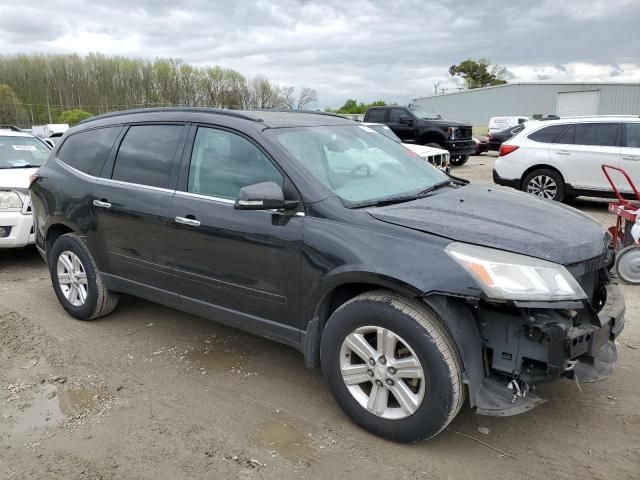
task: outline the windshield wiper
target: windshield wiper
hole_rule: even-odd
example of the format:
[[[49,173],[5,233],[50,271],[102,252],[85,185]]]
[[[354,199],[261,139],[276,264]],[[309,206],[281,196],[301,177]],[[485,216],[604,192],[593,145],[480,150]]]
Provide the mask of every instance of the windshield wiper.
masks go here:
[[[433,185],[423,190],[416,195],[417,198],[420,198],[446,186],[450,186],[454,184],[455,184],[453,180],[447,180],[440,182]]]
[[[392,197],[374,201],[357,203],[347,206],[351,209],[369,207],[378,207],[385,206],[408,201],[414,200],[418,197],[415,195],[408,196],[404,196]]]
[[[23,164],[22,165],[14,166],[0,167],[0,169],[10,169],[29,168],[38,168],[42,165]]]

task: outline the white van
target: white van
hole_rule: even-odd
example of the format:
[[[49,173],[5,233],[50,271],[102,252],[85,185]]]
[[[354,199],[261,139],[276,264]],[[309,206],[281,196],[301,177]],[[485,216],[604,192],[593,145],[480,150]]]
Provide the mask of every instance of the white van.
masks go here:
[[[498,132],[509,128],[517,126],[526,122],[530,121],[530,117],[518,116],[502,116],[498,117],[491,117],[489,121],[488,128],[488,133]]]

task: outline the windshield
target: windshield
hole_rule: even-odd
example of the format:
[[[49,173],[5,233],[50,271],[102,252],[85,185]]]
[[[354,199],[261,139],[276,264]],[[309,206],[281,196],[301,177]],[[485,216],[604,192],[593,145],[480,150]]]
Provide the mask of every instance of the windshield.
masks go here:
[[[426,119],[441,119],[440,115],[436,113],[423,110],[413,107],[409,109],[411,110],[411,111],[417,118]]]
[[[433,186],[450,181],[449,177],[401,145],[378,133],[367,126],[323,126],[317,127],[289,128],[269,130],[269,134],[323,184],[340,198],[347,206],[351,206],[416,195]]]
[[[382,124],[375,125],[366,125],[371,129],[398,143],[401,143],[401,139],[387,126]]]
[[[5,136],[0,136],[0,169],[38,167],[42,165],[49,155],[50,151],[46,145],[41,141],[33,137]]]

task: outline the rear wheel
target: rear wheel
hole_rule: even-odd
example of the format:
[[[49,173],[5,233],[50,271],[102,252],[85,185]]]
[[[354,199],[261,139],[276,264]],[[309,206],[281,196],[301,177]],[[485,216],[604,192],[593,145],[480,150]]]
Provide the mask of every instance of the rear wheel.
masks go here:
[[[465,164],[466,164],[469,159],[469,155],[464,155],[460,156],[452,156],[450,160],[451,165],[456,166],[461,166]]]
[[[49,258],[49,268],[55,293],[59,301],[65,310],[75,318],[83,320],[92,320],[108,314],[116,307],[119,295],[107,289],[91,255],[83,240],[74,234],[66,234],[59,237],[53,244]]]
[[[539,197],[560,202],[564,201],[565,195],[565,185],[562,176],[554,170],[546,169],[538,169],[528,174],[525,178],[522,185],[522,190]]]
[[[631,245],[617,252],[615,263],[616,261],[616,270],[624,282],[631,284],[640,284],[640,247],[637,245]]]
[[[436,315],[419,303],[386,291],[364,293],[349,301],[336,310],[327,323],[322,339],[321,350],[322,369],[332,394],[337,402],[354,422],[370,432],[395,441],[409,442],[433,437],[445,428],[458,412],[464,400],[461,362],[454,342]]]

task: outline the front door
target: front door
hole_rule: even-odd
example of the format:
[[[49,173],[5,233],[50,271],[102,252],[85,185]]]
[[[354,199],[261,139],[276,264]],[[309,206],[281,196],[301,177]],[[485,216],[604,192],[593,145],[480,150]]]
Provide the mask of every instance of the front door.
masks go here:
[[[173,241],[177,251],[174,269],[180,283],[180,301],[192,311],[247,329],[260,328],[262,333],[276,337],[297,336],[302,232],[304,219],[302,214],[265,211],[234,210],[233,204],[241,187],[268,181],[283,185],[286,178],[260,148],[250,140],[232,131],[207,127],[198,127],[194,137],[192,151],[187,153],[190,165],[181,175],[180,188],[173,199],[172,214],[176,234]]]
[[[620,150],[618,137],[619,123],[578,123],[569,127],[554,143],[550,144],[549,152],[552,162],[559,165],[565,176],[565,181],[575,188],[581,189],[605,191],[612,190],[602,171],[601,166],[606,163],[618,167],[620,159]]]
[[[102,242],[101,251],[107,252],[102,270],[106,273],[143,286],[169,291],[176,290],[168,262],[175,246],[171,233],[170,210],[179,167],[179,160],[186,137],[187,127],[183,125],[133,125],[127,130],[113,160],[105,168],[104,178],[96,182],[93,189],[91,206],[94,210],[97,224],[96,242]]]
[[[414,141],[414,127],[415,119],[406,109],[400,108],[393,108],[390,112],[388,125],[398,137],[404,141]],[[400,123],[400,117],[408,117],[412,123],[411,125],[404,123]]]

